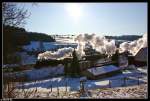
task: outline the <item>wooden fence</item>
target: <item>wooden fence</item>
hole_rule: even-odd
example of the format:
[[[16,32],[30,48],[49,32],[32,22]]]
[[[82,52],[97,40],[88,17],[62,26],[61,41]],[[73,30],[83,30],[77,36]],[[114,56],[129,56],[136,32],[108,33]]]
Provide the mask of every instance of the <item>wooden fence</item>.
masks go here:
[[[109,80],[109,83],[107,87],[110,88],[114,87],[112,86],[113,84],[111,83],[115,80],[118,80],[123,81],[121,83],[123,87],[125,87],[129,85],[128,81],[130,80],[134,80],[137,81],[137,86],[138,85],[142,84],[140,83],[140,79],[143,77],[122,77],[124,78],[113,79]],[[142,83],[148,83],[143,81],[142,81]],[[134,84],[135,86],[136,84],[136,83]],[[119,82],[118,81],[118,83],[119,83]]]
[[[126,77],[114,79],[109,80],[109,82],[107,88],[111,88],[114,87],[113,82],[115,80],[120,80],[122,85],[122,87],[124,87],[128,86],[128,80],[135,80],[136,81],[134,85],[137,85],[135,84],[140,85],[141,83],[141,82],[142,81],[140,81],[142,77],[139,76],[135,77],[129,76],[131,77]],[[56,88],[56,90],[55,91],[57,96],[59,96],[61,93],[61,87],[60,89],[58,85],[56,86],[57,85],[50,84],[49,89],[50,90],[49,93],[52,93],[53,91],[53,87],[55,86]],[[65,90],[62,92],[65,92],[65,94],[71,93],[72,92],[68,90],[69,82],[70,81],[66,81],[65,83],[64,81]],[[85,82],[84,85],[84,86],[86,89],[87,90],[88,90],[85,85],[85,83],[87,83],[89,82]],[[142,82],[142,83],[148,83],[146,82]],[[35,82],[36,84],[36,81]],[[118,83],[119,85],[119,82]]]

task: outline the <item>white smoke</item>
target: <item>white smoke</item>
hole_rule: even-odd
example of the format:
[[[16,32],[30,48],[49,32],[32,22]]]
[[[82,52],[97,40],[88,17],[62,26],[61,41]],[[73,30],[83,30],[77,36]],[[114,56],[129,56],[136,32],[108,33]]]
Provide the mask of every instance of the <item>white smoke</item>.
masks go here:
[[[116,49],[117,49],[115,44],[115,40],[109,40],[104,37],[93,34],[89,35],[90,34],[79,34],[81,35],[77,35],[74,39],[74,40],[78,45],[76,50],[78,58],[80,58],[85,55],[84,49],[88,48],[95,49],[95,51],[100,52],[102,54],[107,54],[109,56],[113,55],[116,51]],[[144,34],[143,37],[137,40],[130,42],[125,42],[121,44],[120,43],[120,48],[119,52],[123,52],[128,50],[128,51],[134,55],[135,54],[139,51],[138,50],[144,47],[147,47],[147,34]],[[41,53],[38,55],[38,59],[61,59],[71,55],[74,49],[70,47],[68,48],[64,48],[58,49],[58,51],[53,52],[51,51],[47,51],[43,53]]]
[[[121,53],[128,50],[132,55],[134,55],[142,48],[147,47],[147,33],[145,33],[142,38],[140,38],[137,40],[130,42],[125,42],[121,44],[120,43],[120,48],[119,52]]]
[[[72,53],[74,49],[71,47],[67,48],[63,48],[57,49],[59,50],[54,52],[50,51],[47,51],[43,53],[38,54],[38,58],[39,60],[44,59],[57,59],[64,58],[72,54]]]
[[[88,48],[92,48],[96,50],[96,51],[101,53],[104,54],[110,55],[114,54],[116,50],[115,41],[113,40],[110,41],[108,40],[104,37],[98,36],[94,34],[88,35],[90,34],[81,34],[77,36],[76,35],[75,42],[76,42],[78,43],[77,52],[80,53],[81,56],[85,55],[84,50],[84,49],[88,47]]]

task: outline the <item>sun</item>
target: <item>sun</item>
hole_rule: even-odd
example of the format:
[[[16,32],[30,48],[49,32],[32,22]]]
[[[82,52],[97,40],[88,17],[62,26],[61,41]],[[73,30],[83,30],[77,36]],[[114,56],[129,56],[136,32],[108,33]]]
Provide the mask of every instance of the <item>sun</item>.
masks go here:
[[[81,5],[77,3],[67,3],[66,5],[65,3],[66,10],[67,10],[69,15],[73,18],[77,20],[82,16],[82,12]]]

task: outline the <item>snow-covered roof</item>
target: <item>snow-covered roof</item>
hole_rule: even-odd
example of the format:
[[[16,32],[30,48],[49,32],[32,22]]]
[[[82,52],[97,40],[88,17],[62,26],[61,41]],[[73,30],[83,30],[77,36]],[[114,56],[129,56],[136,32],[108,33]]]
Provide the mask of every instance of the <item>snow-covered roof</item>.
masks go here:
[[[148,50],[148,47],[144,47],[146,48],[141,48],[137,53],[135,56],[135,60],[140,61],[147,61],[148,53],[147,54]]]
[[[87,70],[95,76],[103,74],[114,71],[121,69],[113,65],[108,65],[107,66],[95,67]]]

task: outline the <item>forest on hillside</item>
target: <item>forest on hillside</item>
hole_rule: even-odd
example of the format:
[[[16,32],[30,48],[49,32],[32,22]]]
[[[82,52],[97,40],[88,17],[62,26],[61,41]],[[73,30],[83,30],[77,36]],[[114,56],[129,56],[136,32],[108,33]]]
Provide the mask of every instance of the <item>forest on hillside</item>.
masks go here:
[[[22,46],[25,45],[31,44],[29,43],[32,41],[36,41],[51,42],[55,42],[55,39],[54,39],[49,35],[42,33],[32,32],[28,32],[23,28],[11,26],[6,25],[8,26],[3,25],[3,56],[5,61],[6,59],[7,58],[9,54],[13,54],[14,52],[22,50]]]
[[[122,40],[133,41],[138,39],[142,37],[142,34],[141,36],[139,35],[123,35],[119,36],[104,36],[108,39]]]

